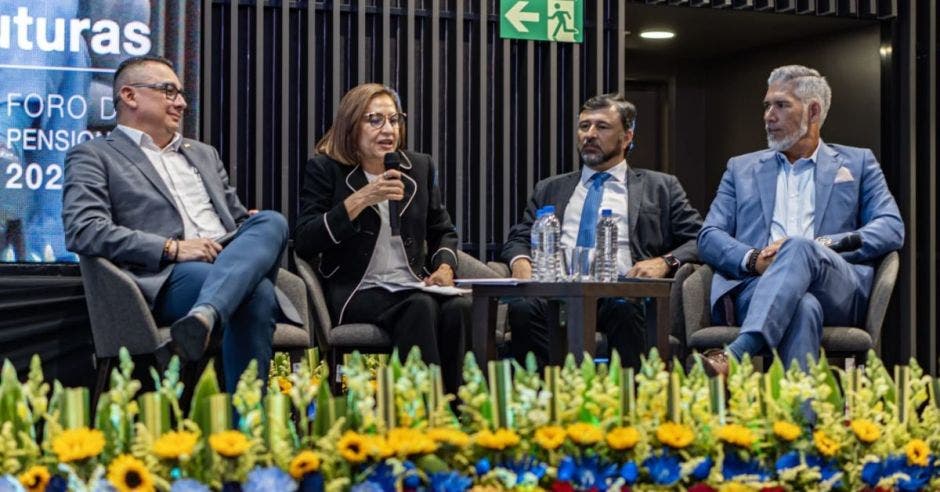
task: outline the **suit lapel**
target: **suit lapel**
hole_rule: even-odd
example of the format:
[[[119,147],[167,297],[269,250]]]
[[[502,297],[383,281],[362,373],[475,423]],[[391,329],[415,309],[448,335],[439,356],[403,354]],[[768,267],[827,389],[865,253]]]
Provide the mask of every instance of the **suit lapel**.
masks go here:
[[[760,159],[758,166],[755,169],[755,178],[759,191],[766,230],[770,230],[773,214],[775,201],[778,166],[778,161],[774,152],[770,151],[763,154]]]
[[[643,179],[643,175],[635,171],[629,167],[626,176],[627,180],[628,220],[630,237],[635,237],[637,223],[638,221],[638,214],[641,204],[641,200],[644,184]]]
[[[825,144],[822,144],[818,154],[815,172],[815,194],[814,217],[814,235],[817,235],[824,221],[833,186],[834,180],[840,165],[838,154]]]
[[[361,165],[357,165],[347,176],[345,180],[348,188],[353,192],[357,191],[368,184],[368,180],[363,169],[362,169]],[[370,205],[370,207],[378,216],[379,211],[376,205]]]
[[[130,163],[138,168],[141,172],[152,184],[163,197],[175,208],[177,208],[176,203],[169,191],[163,179],[156,170],[150,161],[137,144],[135,144],[122,130],[112,130],[106,138],[110,145],[127,159]]]
[[[184,139],[179,148],[179,152],[183,155],[190,165],[194,167],[200,175],[204,187],[212,202],[218,216],[227,230],[232,230],[235,226],[234,218],[232,218],[224,197],[221,180],[213,179],[219,175],[215,168],[210,165],[209,157],[198,151],[188,142]]]
[[[563,220],[566,207],[580,181],[581,170],[569,173],[561,184],[560,192],[555,196],[553,205],[555,206],[556,214],[559,218],[559,220]]]

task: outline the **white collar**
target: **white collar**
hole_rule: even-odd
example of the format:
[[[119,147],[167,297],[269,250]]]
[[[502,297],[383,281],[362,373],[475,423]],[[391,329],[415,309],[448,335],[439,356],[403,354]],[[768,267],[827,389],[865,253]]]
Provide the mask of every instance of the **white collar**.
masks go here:
[[[137,145],[142,147],[146,146],[154,148],[158,148],[150,135],[140,130],[119,123],[116,127],[122,131],[132,139]],[[178,152],[179,148],[182,143],[182,137],[179,132],[175,132],[174,137],[168,145],[161,150],[169,149]]]
[[[628,166],[625,159],[606,171],[604,171],[611,175],[613,180],[623,183],[625,183]],[[582,166],[581,183],[586,184],[598,171],[586,165]]]

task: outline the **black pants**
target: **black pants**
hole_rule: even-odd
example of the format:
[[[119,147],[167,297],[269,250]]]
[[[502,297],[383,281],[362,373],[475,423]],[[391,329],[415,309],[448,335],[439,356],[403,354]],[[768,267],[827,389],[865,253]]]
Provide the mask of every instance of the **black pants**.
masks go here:
[[[344,316],[343,323],[373,323],[388,332],[403,361],[413,346],[419,348],[424,362],[440,366],[446,391],[456,394],[461,381],[462,367],[470,324],[470,299],[459,296],[438,296],[414,290],[391,292],[381,288],[370,288],[356,293],[347,307]]]
[[[645,330],[645,307],[641,302],[623,298],[604,298],[598,301],[597,330],[606,334],[610,351],[617,350],[623,366],[638,368],[640,364],[640,355],[646,351]],[[523,363],[527,353],[531,351],[535,356],[540,369],[549,363],[550,333],[547,322],[548,301],[538,298],[514,298],[508,301],[509,310],[508,315],[511,331],[511,348],[513,356],[518,362]],[[551,361],[558,363],[562,361]]]

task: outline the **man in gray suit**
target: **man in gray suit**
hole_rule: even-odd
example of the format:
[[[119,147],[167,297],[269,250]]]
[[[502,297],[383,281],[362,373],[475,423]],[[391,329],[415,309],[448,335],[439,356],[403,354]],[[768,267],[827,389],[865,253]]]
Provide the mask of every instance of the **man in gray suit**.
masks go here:
[[[135,279],[159,323],[171,323],[172,340],[183,359],[194,360],[201,358],[215,326],[223,329],[222,345],[226,390],[234,391],[238,378],[251,360],[256,359],[264,377],[271,355],[275,318],[282,314],[296,322],[300,318],[289,302],[278,303],[274,283],[289,231],[284,216],[272,211],[247,211],[239,201],[215,148],[180,136],[180,122],[187,105],[180,82],[169,61],[152,55],[127,59],[118,68],[114,78],[114,96],[118,125],[110,134],[73,147],[66,156],[63,198],[63,218],[68,249],[83,255],[107,257]]]
[[[584,165],[581,170],[548,178],[537,183],[522,220],[512,228],[501,256],[511,267],[514,278],[531,278],[530,233],[536,211],[546,205],[553,205],[562,225],[562,247],[569,248],[576,246],[594,247],[596,226],[601,209],[610,209],[618,225],[618,270],[621,275],[658,278],[671,276],[682,263],[696,261],[696,236],[702,224],[701,216],[689,203],[682,187],[675,176],[629,166],[626,159],[633,144],[636,108],[619,94],[605,94],[589,99],[581,108],[577,132],[579,154]],[[606,298],[599,301],[597,317],[599,331],[606,332],[610,348],[618,351],[625,365],[637,367],[645,347],[645,308],[641,301],[621,298]],[[521,362],[530,350],[534,353],[540,366],[548,362],[549,330],[546,324],[546,302],[542,299],[528,298],[509,301],[509,319],[512,331],[512,353]]]

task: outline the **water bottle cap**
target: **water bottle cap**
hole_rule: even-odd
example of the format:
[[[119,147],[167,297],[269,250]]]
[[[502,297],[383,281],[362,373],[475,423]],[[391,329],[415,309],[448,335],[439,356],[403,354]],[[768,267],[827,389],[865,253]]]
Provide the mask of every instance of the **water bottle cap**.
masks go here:
[[[603,209],[601,212],[601,216],[604,217],[611,217],[612,215],[612,210],[610,209]]]
[[[547,213],[555,214],[555,206],[553,205],[547,205],[543,207],[543,210]]]
[[[538,209],[536,213],[536,217],[537,219],[542,217],[544,216],[546,212],[544,207],[539,209]]]

